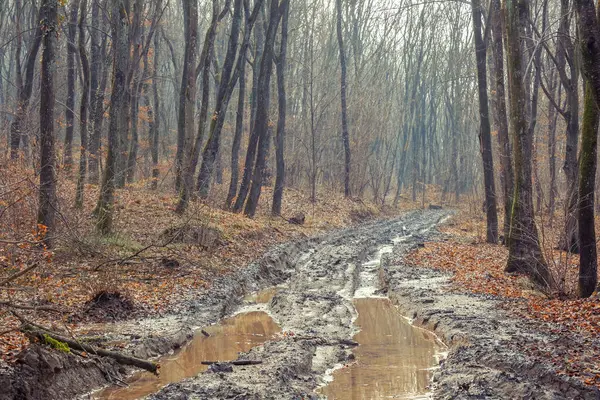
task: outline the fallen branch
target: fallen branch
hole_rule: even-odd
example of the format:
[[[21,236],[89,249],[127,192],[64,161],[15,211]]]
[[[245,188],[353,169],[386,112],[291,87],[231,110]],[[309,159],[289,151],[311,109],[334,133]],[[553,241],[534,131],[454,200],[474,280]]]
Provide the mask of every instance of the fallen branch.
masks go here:
[[[329,346],[342,345],[350,346],[354,347],[359,346],[359,343],[353,340],[347,339],[326,339],[320,336],[293,336],[293,339],[297,341],[300,340],[313,340],[318,341],[320,345],[325,345]]]
[[[68,311],[64,310],[63,310],[55,308],[51,306],[34,306],[19,304],[17,304],[9,302],[0,301],[0,306],[11,308],[21,309],[25,310],[44,311],[60,313],[64,313]]]
[[[71,348],[104,357],[109,357],[121,364],[126,365],[134,366],[148,371],[157,374],[159,366],[157,363],[122,354],[122,353],[115,352],[93,347],[93,346],[81,343],[62,336],[49,331],[37,329],[30,325],[24,325],[20,328],[23,332],[35,335],[40,341],[44,342],[47,335],[48,336],[57,341],[67,344]]]
[[[29,267],[13,275],[1,282],[0,283],[0,287],[5,286],[9,283],[18,278],[24,275],[34,269],[38,267],[38,266],[37,262]]]
[[[230,364],[238,366],[253,365],[255,365],[262,364],[262,360],[235,360],[233,361],[202,361],[201,364],[204,365],[222,364]]]

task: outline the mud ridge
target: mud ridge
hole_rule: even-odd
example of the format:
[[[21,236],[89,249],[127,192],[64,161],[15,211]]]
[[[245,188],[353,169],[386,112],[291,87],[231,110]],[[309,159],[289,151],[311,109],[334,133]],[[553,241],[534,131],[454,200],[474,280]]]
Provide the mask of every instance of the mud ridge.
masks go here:
[[[543,348],[559,354],[565,347],[564,340],[577,342],[577,333],[572,333],[569,338],[553,333],[549,325],[514,317],[499,307],[502,300],[491,296],[463,294],[448,291],[450,276],[435,270],[407,266],[403,259],[410,245],[395,247],[393,254],[383,259],[381,266],[388,288],[388,295],[404,314],[413,318],[413,323],[435,332],[450,348],[448,356],[434,376],[434,398],[447,399],[546,399],[551,400],[600,399],[600,391],[568,376],[557,374],[551,367],[548,360],[536,358],[527,354],[526,349]]]

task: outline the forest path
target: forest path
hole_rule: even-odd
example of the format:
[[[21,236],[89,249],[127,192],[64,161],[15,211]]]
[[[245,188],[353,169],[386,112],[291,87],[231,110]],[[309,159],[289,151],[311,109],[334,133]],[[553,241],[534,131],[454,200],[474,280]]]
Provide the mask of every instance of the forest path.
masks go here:
[[[226,303],[197,304],[198,309],[204,308],[205,317],[190,316],[201,325],[216,304],[223,314],[236,316],[220,321],[224,333],[228,326],[236,326],[232,342],[218,332],[214,344],[206,343],[203,350],[182,357],[174,356],[175,364],[233,360],[232,354],[215,359],[226,353],[207,351],[206,346],[231,347],[240,351],[237,359],[259,361],[258,365],[234,366],[222,364],[184,380],[146,384],[139,376],[130,382],[130,387],[100,398],[138,398],[151,392],[150,399],[299,399],[320,397],[369,399],[390,398],[471,398],[502,399],[518,398],[551,399],[599,399],[600,393],[571,378],[556,374],[539,349],[560,352],[572,338],[534,322],[514,317],[500,307],[501,299],[448,292],[450,277],[440,272],[407,265],[403,257],[412,249],[426,241],[443,239],[434,227],[450,215],[445,211],[410,212],[398,220],[374,222],[332,233],[300,243],[284,245],[270,253],[246,272],[246,289],[271,288],[253,298],[244,297],[239,285],[224,284],[221,292],[240,299]],[[434,331],[451,349],[440,369],[434,368],[444,349],[430,332],[422,330],[420,339],[408,323],[402,326],[402,315],[409,316],[414,324]],[[392,338],[395,345],[404,337],[409,339],[404,349],[370,341],[369,329]],[[401,373],[412,375],[404,388],[391,385],[403,380]],[[411,365],[406,365],[404,359],[420,353]],[[239,343],[253,337],[251,346],[242,347]],[[353,338],[361,344],[358,348],[352,343]],[[163,374],[170,374],[166,363]],[[369,392],[369,385],[380,388]],[[359,334],[357,324],[361,326],[363,335]],[[380,330],[371,328],[386,324]],[[372,377],[361,381],[369,373]]]

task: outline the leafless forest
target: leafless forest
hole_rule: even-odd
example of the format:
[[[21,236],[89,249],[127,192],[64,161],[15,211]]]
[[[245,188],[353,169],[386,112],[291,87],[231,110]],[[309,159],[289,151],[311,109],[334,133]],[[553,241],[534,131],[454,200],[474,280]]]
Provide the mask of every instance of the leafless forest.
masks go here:
[[[562,311],[539,319],[557,322],[564,314],[600,333],[600,305],[596,304],[598,284],[596,221],[600,180],[596,172],[600,95],[600,6],[588,0],[0,0],[0,309],[2,362],[10,363],[34,341],[31,330],[60,320],[84,324],[113,312],[88,313],[105,295],[122,302],[137,314],[120,313],[115,319],[156,316],[190,300],[199,288],[209,288],[218,276],[228,276],[275,244],[319,234],[375,218],[392,219],[410,209],[421,209],[428,220],[441,209],[458,213],[451,234],[464,239],[427,255],[456,274],[459,284],[478,292],[473,282],[492,276],[503,283],[487,285],[483,292],[511,298],[516,277],[527,276],[532,291],[546,300],[543,306]],[[587,385],[600,386],[598,367],[575,376]],[[484,249],[459,265],[456,259],[472,252],[464,243]]]

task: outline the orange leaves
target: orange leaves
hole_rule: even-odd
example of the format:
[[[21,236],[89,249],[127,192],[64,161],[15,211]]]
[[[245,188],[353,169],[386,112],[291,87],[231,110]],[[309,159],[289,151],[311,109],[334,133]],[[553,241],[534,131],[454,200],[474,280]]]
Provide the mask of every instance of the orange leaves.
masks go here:
[[[600,300],[598,296],[587,299],[550,299],[535,290],[525,277],[508,275],[504,273],[508,250],[502,246],[481,243],[482,233],[486,232],[483,220],[461,216],[440,230],[451,235],[452,239],[447,242],[427,243],[425,247],[417,250],[407,256],[407,261],[413,264],[451,272],[453,285],[450,290],[492,295],[507,299],[519,299],[523,301],[513,301],[504,303],[503,307],[521,317],[549,323],[548,328],[562,340],[576,334],[577,339],[564,347],[565,355],[559,357],[550,350],[539,348],[523,348],[526,353],[544,358],[559,373],[577,378],[586,384],[600,387],[600,371],[597,360],[600,356],[600,350],[594,341],[600,334]],[[576,257],[569,258],[559,252],[549,249],[558,236],[552,231],[546,231],[545,245],[547,258],[555,275],[560,274],[560,268],[566,269],[563,275],[568,284],[576,283],[577,275]]]

